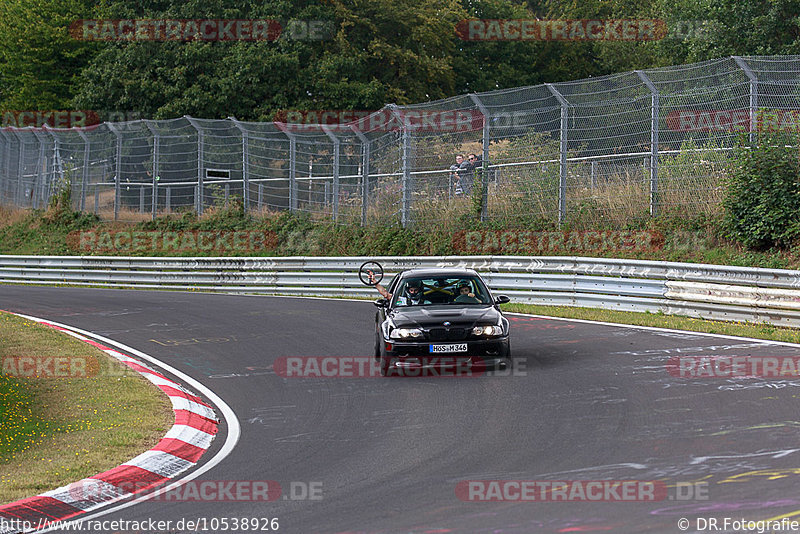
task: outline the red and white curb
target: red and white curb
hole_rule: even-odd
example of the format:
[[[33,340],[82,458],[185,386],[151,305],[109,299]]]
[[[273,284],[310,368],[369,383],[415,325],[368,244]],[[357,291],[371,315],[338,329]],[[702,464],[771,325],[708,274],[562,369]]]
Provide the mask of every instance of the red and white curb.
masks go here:
[[[194,466],[208,449],[218,430],[219,420],[211,406],[199,397],[146,364],[110,347],[97,342],[67,327],[34,317],[21,316],[53,328],[94,346],[139,373],[169,396],[175,415],[175,423],[155,447],[113,469],[36,496],[0,506],[0,534],[15,534],[23,531],[14,526],[3,528],[2,524],[19,525],[23,522],[42,528],[53,522],[72,518],[146,491],[173,478]],[[229,453],[234,444],[227,439],[224,449]],[[238,423],[235,427],[235,439],[238,440]],[[233,413],[223,402],[224,411]]]

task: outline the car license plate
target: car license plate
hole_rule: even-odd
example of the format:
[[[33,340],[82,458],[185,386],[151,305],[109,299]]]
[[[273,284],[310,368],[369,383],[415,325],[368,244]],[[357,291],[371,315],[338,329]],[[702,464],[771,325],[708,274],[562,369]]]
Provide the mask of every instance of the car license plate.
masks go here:
[[[467,352],[467,344],[431,344],[429,348],[430,353],[446,353],[463,352]]]

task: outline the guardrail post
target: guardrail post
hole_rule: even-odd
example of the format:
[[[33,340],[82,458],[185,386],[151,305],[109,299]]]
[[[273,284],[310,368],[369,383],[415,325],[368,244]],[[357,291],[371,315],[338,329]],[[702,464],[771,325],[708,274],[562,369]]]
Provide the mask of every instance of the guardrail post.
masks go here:
[[[489,146],[490,134],[489,129],[491,117],[490,113],[480,100],[476,94],[470,94],[469,96],[481,113],[483,118],[482,135],[482,149],[483,153],[482,158],[481,181],[482,190],[480,220],[482,222],[486,220],[488,208],[488,188]]]
[[[242,199],[245,211],[250,211],[249,176],[249,135],[247,131],[235,117],[228,117],[228,120],[231,120],[236,128],[240,131],[242,138],[242,166],[243,188],[243,194]]]
[[[114,208],[114,221],[118,220],[121,201],[121,170],[122,148],[122,139],[121,134],[113,123],[109,122],[105,123],[116,137],[115,187]]]
[[[391,108],[392,113],[401,126],[402,135],[401,150],[400,150],[402,174],[401,183],[401,225],[404,229],[411,224],[410,210],[411,206],[411,197],[413,188],[410,165],[410,155],[411,150],[410,143],[410,135],[408,125],[396,104],[391,104],[387,107]]]
[[[370,141],[364,134],[353,125],[349,127],[362,143],[362,186],[361,195],[362,199],[361,220],[361,225],[362,227],[366,226],[367,220],[367,212],[369,200],[369,187],[370,153]]]
[[[742,69],[749,80],[749,102],[750,114],[749,137],[751,145],[755,144],[755,140],[758,117],[757,115],[758,109],[758,78],[742,57],[738,56],[732,56],[738,66]]]
[[[195,206],[197,214],[202,216],[204,209],[204,186],[203,182],[204,168],[203,164],[204,152],[204,135],[202,129],[197,123],[195,119],[187,115],[184,116],[197,132],[198,138],[197,144],[198,156],[198,177],[197,192],[195,198]]]
[[[566,215],[566,196],[567,174],[568,128],[568,109],[569,103],[557,89],[553,85],[548,83],[546,86],[561,105],[560,130],[560,143],[559,182],[558,205],[558,221],[560,226],[565,221]]]
[[[160,179],[159,171],[160,172],[159,162],[160,150],[160,133],[152,126],[148,120],[143,120],[143,122],[153,136],[153,154],[152,177],[152,204],[151,208],[152,216],[152,220],[155,220],[157,215],[158,189],[158,182]]]
[[[83,212],[85,209],[85,203],[88,185],[89,164],[90,152],[90,141],[84,132],[80,128],[76,128],[75,130],[84,142],[84,154],[81,181],[81,196],[79,206],[79,211]]]
[[[327,125],[323,124],[321,126],[325,134],[330,138],[333,143],[333,183],[332,192],[333,196],[332,215],[334,221],[338,221],[339,195],[340,193],[340,172],[339,168],[340,164],[340,140],[330,130]]]
[[[651,92],[651,131],[650,178],[650,212],[651,216],[657,216],[658,212],[657,194],[658,192],[658,153],[659,133],[658,129],[659,113],[659,92],[647,75],[642,71],[637,70],[636,73]]]

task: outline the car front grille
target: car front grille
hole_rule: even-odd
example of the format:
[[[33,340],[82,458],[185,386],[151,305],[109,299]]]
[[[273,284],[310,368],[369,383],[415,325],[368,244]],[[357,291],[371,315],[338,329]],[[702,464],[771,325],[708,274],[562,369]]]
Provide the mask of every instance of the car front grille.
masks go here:
[[[465,339],[467,335],[467,329],[463,328],[446,328],[438,327],[436,328],[432,328],[428,330],[428,339],[432,341],[441,341],[448,340],[452,341]]]

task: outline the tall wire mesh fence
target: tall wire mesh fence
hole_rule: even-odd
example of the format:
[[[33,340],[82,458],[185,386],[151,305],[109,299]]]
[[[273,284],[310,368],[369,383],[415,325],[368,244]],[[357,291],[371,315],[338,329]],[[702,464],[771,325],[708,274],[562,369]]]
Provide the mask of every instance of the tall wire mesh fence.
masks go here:
[[[765,127],[797,130],[800,105],[800,56],[731,57],[694,64],[636,71],[582,80],[464,95],[428,103],[405,106],[390,105],[350,123],[262,123],[185,117],[169,120],[141,120],[67,129],[6,127],[0,130],[0,203],[41,209],[61,187],[71,187],[73,207],[116,220],[141,220],[180,210],[206,211],[238,200],[251,212],[300,211],[344,223],[457,224],[470,216],[506,224],[568,223],[589,225],[620,224],[658,214],[688,215],[718,211],[727,159],[739,136]]]

